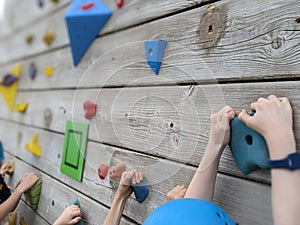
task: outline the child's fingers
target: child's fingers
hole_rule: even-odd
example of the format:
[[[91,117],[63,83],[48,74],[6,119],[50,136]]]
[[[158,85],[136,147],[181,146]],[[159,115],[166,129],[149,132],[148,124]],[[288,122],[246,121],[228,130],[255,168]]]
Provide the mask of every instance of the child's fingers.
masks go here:
[[[73,218],[70,222],[70,224],[73,224],[71,225],[76,224],[83,218],[80,217],[77,217]]]
[[[243,109],[242,111],[238,116],[238,118],[242,121],[247,125],[251,124],[251,123],[253,119],[253,117],[252,117],[248,114],[247,110]]]
[[[268,95],[268,100],[272,101],[280,103],[279,102],[281,101],[274,95],[270,95],[269,97]]]

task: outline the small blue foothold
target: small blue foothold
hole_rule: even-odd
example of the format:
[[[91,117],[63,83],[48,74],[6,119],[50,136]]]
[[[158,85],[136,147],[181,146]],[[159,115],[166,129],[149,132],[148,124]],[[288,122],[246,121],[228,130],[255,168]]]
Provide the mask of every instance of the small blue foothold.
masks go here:
[[[167,43],[167,41],[163,40],[148,40],[150,41],[145,41],[144,43],[146,54],[147,61],[152,70],[157,74],[159,73],[160,68],[161,64],[164,54]]]
[[[148,195],[150,190],[149,189],[148,183],[145,177],[144,179],[141,183],[136,185],[132,185],[133,191],[137,201],[140,203],[141,203],[146,199]]]
[[[0,161],[3,161],[4,160],[3,147],[1,140],[0,142]]]
[[[237,165],[242,172],[242,173],[246,175],[255,170],[259,168],[267,169],[271,167],[269,167],[269,154],[267,145],[264,138],[258,133],[249,127],[243,122],[236,117],[231,121],[231,136],[229,146]],[[255,113],[250,113],[251,117]]]
[[[69,37],[70,41],[70,45],[72,50],[73,62],[75,66],[78,64],[81,59],[101,30],[109,20],[113,12],[105,5],[101,2],[97,0],[88,1],[84,0],[74,0],[70,7],[68,9],[65,15],[66,25],[67,23]]]
[[[75,202],[74,202],[70,205],[76,205],[80,208],[81,208],[80,205],[80,203],[78,199],[76,199]],[[84,225],[83,220],[82,218],[78,223],[74,224],[77,225]]]

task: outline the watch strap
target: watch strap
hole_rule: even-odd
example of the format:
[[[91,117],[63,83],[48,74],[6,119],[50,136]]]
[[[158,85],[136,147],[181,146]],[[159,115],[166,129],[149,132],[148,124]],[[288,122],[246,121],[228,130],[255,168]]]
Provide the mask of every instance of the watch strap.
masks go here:
[[[275,169],[284,168],[292,170],[300,169],[300,153],[296,152],[296,153],[289,154],[286,158],[279,160],[271,160],[269,161],[270,165],[271,168]]]

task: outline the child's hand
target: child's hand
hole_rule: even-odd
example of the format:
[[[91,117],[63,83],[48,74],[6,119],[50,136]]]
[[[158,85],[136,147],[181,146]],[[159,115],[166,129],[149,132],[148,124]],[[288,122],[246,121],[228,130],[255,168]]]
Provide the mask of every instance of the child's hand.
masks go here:
[[[1,166],[0,171],[0,175],[3,176],[4,176],[8,169],[8,163],[5,163]]]
[[[134,184],[133,185],[141,183],[143,181],[144,177],[142,173],[136,170],[131,171],[123,172],[120,182],[117,192],[117,193],[121,198],[128,199],[129,197],[132,193],[132,187],[130,187],[130,183]]]
[[[260,133],[266,139],[269,149],[271,159],[280,159],[291,153],[295,151],[295,141],[294,137],[293,128],[292,109],[289,100],[286,98],[278,98],[274,95],[270,95],[267,99],[263,98],[259,98],[256,102],[252,103],[250,106],[252,110],[256,111],[254,116],[250,117],[245,109],[239,114],[239,119],[243,121],[246,125]]]
[[[25,174],[19,182],[16,187],[16,191],[20,192],[18,193],[23,193],[30,189],[38,180],[39,179],[41,178],[36,175],[37,174],[32,173],[29,173]]]
[[[73,225],[78,223],[81,219],[81,212],[80,208],[76,205],[72,205],[72,206],[67,207],[60,216],[55,222],[53,225]]]
[[[292,110],[291,106],[287,98],[278,98],[274,95],[270,95],[267,99],[263,98],[260,98],[255,102],[250,105],[251,109],[256,112],[254,116],[250,117],[245,109],[239,114],[239,119],[246,123],[246,125],[257,131],[267,139],[271,138],[274,136],[279,137],[279,138],[288,133],[293,129]]]
[[[216,145],[216,149],[220,149],[223,150],[230,140],[230,121],[234,118],[235,114],[235,112],[230,106],[226,106],[218,112],[214,114],[211,115],[210,120],[210,134],[209,143],[215,145]]]
[[[182,198],[184,197],[187,190],[187,188],[185,186],[181,185],[177,185],[176,187],[171,190],[171,191],[167,193],[167,201],[169,201]]]

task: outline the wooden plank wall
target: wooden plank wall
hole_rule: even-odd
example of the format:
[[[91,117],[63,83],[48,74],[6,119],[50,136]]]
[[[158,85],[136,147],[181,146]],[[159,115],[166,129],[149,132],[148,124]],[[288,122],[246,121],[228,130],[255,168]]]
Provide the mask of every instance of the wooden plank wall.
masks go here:
[[[98,178],[97,169],[100,164],[126,163],[128,169],[135,168],[142,170],[146,175],[150,184],[151,194],[142,205],[131,198],[125,209],[122,224],[141,224],[148,214],[165,201],[165,194],[177,184],[188,184],[205,150],[209,132],[209,115],[229,104],[237,110],[244,108],[261,96],[272,94],[290,97],[293,107],[297,142],[300,138],[299,59],[299,5],[296,0],[260,1],[233,0],[209,1],[167,0],[125,0],[124,8],[118,9],[113,1],[103,0],[114,12],[113,16],[77,67],[73,68],[64,18],[64,14],[71,1],[61,0],[57,3],[46,1],[43,8],[38,7],[35,0],[10,0],[5,2],[3,13],[4,19],[0,21],[0,74],[5,74],[18,62],[23,63],[16,103],[28,101],[29,105],[25,115],[17,112],[10,113],[0,97],[0,138],[4,146],[6,159],[14,159],[16,163],[16,174],[7,180],[14,187],[24,172],[35,171],[43,178],[44,183],[39,208],[34,213],[23,200],[18,207],[19,216],[23,216],[31,225],[52,224],[66,206],[76,198],[80,200],[86,225],[102,224],[112,202],[114,192],[108,179],[103,181]],[[215,201],[225,209],[239,224],[272,224],[270,177],[269,171],[257,171],[247,176],[242,175],[237,168],[230,152],[227,148],[221,160],[217,182]],[[90,127],[86,159],[82,182],[77,182],[59,171],[63,144],[66,120],[88,123]],[[157,77],[149,68],[145,58],[144,40],[165,39],[168,43],[161,70]],[[39,134],[39,142],[42,147],[41,158],[36,158],[23,147],[35,133]],[[84,118],[83,104],[87,99],[98,103],[97,115],[90,121]],[[50,47],[41,40],[46,31],[56,31],[56,38]],[[30,79],[28,70],[31,62],[36,64],[38,72],[35,80]],[[202,19],[213,8],[215,23],[203,23]],[[46,65],[54,68],[54,76],[48,77],[42,73]],[[52,110],[52,119],[50,124],[45,123],[44,110]],[[25,39],[29,35],[35,37],[30,45],[26,44]],[[217,39],[212,41],[210,35],[217,35]]]

